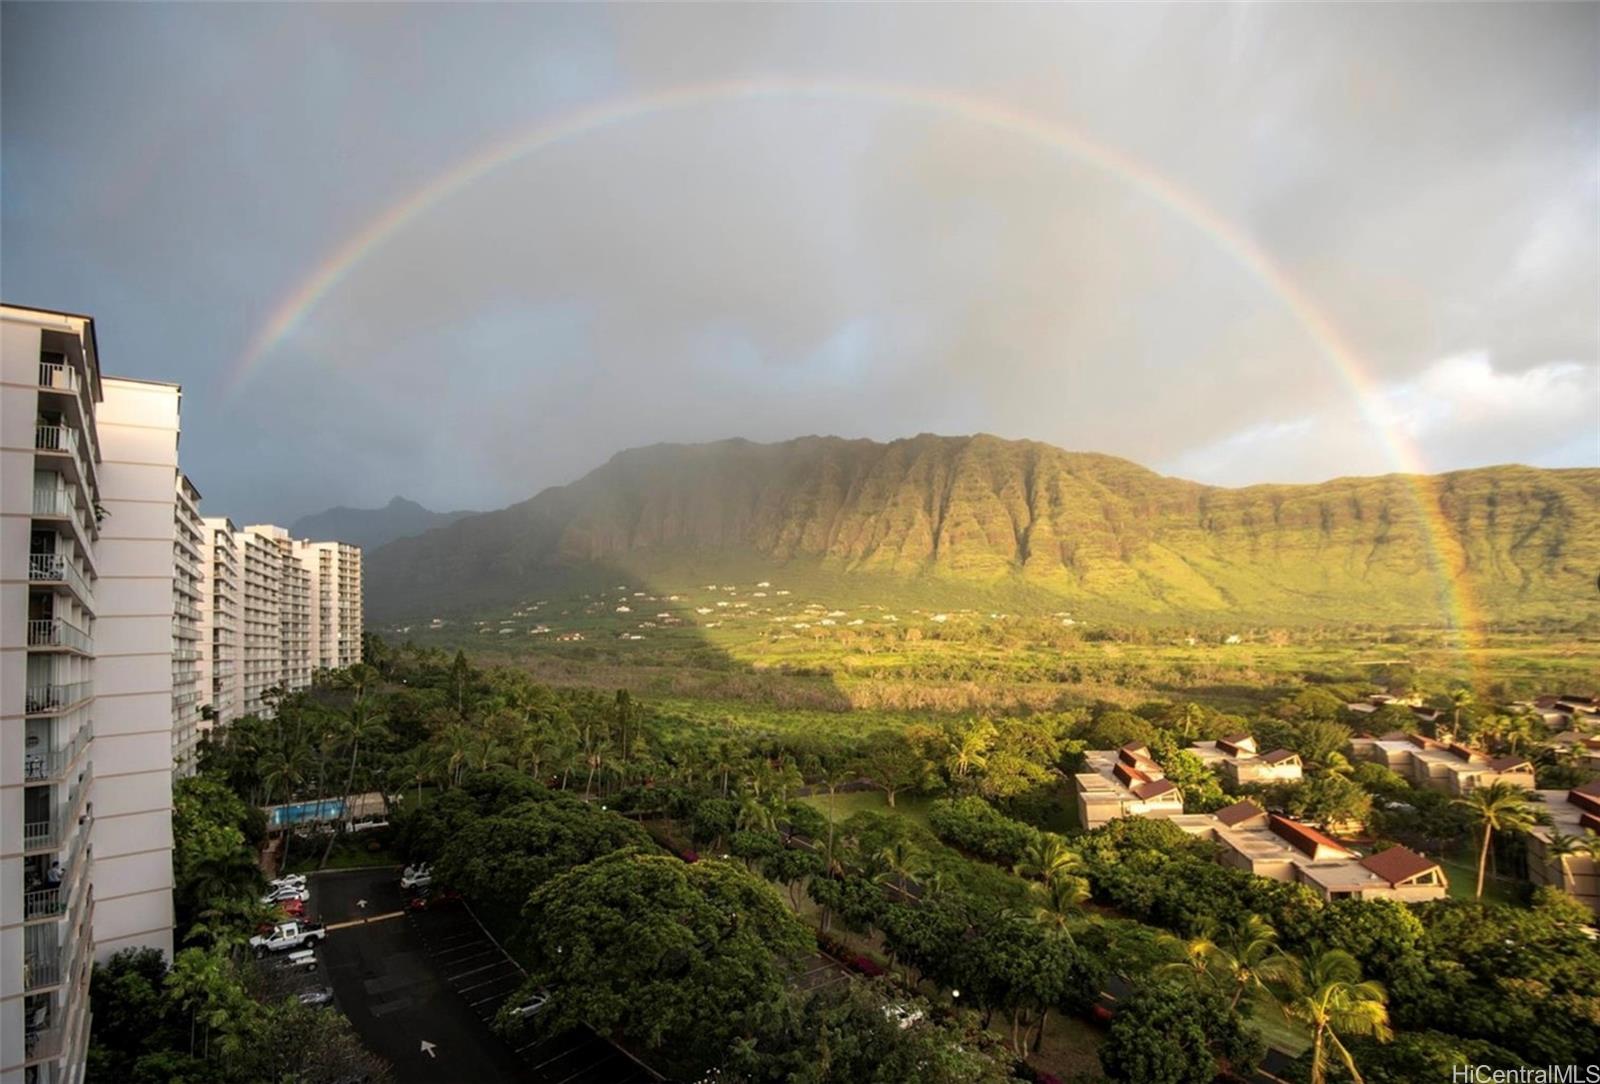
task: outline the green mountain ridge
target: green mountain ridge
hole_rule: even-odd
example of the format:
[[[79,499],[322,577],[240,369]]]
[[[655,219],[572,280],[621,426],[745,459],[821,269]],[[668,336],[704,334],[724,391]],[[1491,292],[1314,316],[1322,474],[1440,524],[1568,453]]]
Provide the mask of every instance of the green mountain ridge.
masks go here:
[[[1103,614],[1436,624],[1458,620],[1463,605],[1493,621],[1585,621],[1600,615],[1600,469],[1481,468],[1438,475],[1342,478],[1311,485],[1210,486],[1160,475],[1116,457],[988,436],[945,437],[926,434],[889,443],[818,436],[765,445],[737,439],[697,445],[660,445],[626,451],[573,484],[544,490],[530,500],[382,546],[366,560],[368,612],[375,620],[465,612],[586,574],[634,573],[660,585],[728,563],[814,569],[847,582],[917,582],[924,588],[1017,588],[1042,605],[1070,603]]]
[[[374,549],[396,539],[418,535],[430,529],[442,527],[477,513],[470,511],[434,512],[407,498],[396,496],[384,507],[372,509],[338,506],[297,519],[288,530],[296,537],[338,540],[367,549]]]

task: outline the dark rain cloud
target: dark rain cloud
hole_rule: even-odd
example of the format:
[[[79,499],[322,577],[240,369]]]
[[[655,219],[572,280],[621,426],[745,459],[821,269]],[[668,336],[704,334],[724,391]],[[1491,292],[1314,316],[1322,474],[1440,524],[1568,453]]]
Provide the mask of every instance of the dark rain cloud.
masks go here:
[[[665,440],[986,431],[1114,453],[1207,481],[1303,480],[1393,468],[1396,439],[1436,470],[1501,461],[1593,465],[1600,289],[1600,80],[1596,9],[1578,5],[1153,6],[731,6],[93,5],[5,5],[0,107],[0,287],[8,300],[96,314],[108,369],[185,384],[185,459],[212,509],[254,521],[404,493],[437,507],[496,506],[575,477],[625,447]],[[961,117],[867,99],[725,101],[606,127],[498,169],[408,222],[335,284],[232,397],[226,375],[287,296],[371,218],[477,152],[585,105],[708,82],[776,77],[908,84],[989,101],[1081,131],[1192,193],[1267,254],[1362,359],[1363,402],[1279,295],[1241,264],[1215,230],[1082,161]]]

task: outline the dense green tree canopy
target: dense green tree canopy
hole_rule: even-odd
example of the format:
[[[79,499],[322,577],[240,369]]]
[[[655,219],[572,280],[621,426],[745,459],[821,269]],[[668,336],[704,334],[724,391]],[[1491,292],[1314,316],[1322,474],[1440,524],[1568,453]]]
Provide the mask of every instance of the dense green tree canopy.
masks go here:
[[[615,852],[559,875],[536,889],[525,906],[524,921],[533,932],[532,979],[552,992],[550,1006],[540,1017],[541,1025],[555,1030],[583,1022],[604,1033],[619,1029],[675,1066],[702,1069],[714,1064],[736,1040],[753,1038],[778,1026],[787,1007],[784,961],[796,961],[814,949],[813,939],[770,886],[735,863],[712,861],[688,864],[671,857],[626,850]]]

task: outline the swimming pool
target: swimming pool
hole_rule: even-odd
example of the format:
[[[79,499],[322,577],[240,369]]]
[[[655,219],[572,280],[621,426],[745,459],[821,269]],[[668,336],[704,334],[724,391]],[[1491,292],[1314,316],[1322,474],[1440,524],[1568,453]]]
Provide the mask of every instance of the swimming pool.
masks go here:
[[[274,828],[279,828],[289,824],[297,824],[316,821],[328,821],[342,818],[345,811],[345,802],[341,799],[328,799],[320,801],[296,803],[272,808],[268,811],[268,826]]]

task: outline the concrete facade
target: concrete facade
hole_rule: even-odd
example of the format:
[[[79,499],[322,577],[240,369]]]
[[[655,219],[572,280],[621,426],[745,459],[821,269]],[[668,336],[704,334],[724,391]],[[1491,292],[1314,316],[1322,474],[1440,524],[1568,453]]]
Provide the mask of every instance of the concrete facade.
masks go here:
[[[202,523],[202,564],[205,576],[202,586],[200,686],[210,717],[199,724],[203,732],[225,725],[242,714],[243,678],[240,655],[242,630],[242,584],[236,540],[237,528],[226,517],[205,517]]]
[[[94,773],[92,767],[100,638],[101,453],[95,420],[103,395],[93,323],[88,317],[0,307],[0,1083],[77,1084],[82,1078],[90,1017],[88,987],[95,951]]]
[[[102,493],[106,515],[97,552],[100,559],[97,629],[94,816],[96,958],[103,959],[124,948],[154,947],[170,957],[173,946],[171,807],[179,686],[174,683],[176,644],[191,650],[197,641],[197,610],[191,611],[178,585],[177,563],[180,477],[177,462],[181,392],[176,385],[106,377],[98,420],[102,454]],[[193,695],[194,669],[185,659],[183,695]],[[187,720],[194,705],[190,699],[181,712]],[[191,575],[198,561],[184,560]]]
[[[1567,791],[1538,791],[1551,823],[1537,826],[1528,833],[1528,869],[1530,880],[1537,885],[1549,885],[1567,892],[1600,917],[1600,779]],[[1562,853],[1555,844],[1562,836],[1583,842],[1589,848]]]
[[[1418,902],[1445,898],[1449,886],[1441,865],[1402,846],[1364,856],[1310,826],[1264,810],[1246,800],[1212,814],[1178,816],[1173,822],[1186,832],[1218,843],[1218,862],[1269,879],[1305,885],[1323,899],[1392,899],[1403,902]]]
[[[1459,796],[1477,787],[1499,782],[1530,790],[1535,787],[1534,769],[1530,759],[1519,756],[1498,757],[1454,743],[1445,743],[1419,735],[1393,732],[1377,738],[1361,734],[1351,740],[1351,751],[1355,758],[1386,766],[1417,785]]]
[[[1218,772],[1235,785],[1250,784],[1266,784],[1301,781],[1303,769],[1301,757],[1291,751],[1279,749],[1263,755],[1258,752],[1255,738],[1239,733],[1213,741],[1193,743],[1189,749],[1211,769]]]
[[[240,533],[226,519],[202,519],[199,493],[179,468],[181,389],[172,384],[103,376],[91,317],[0,305],[0,1084],[77,1084],[82,1080],[90,1017],[88,990],[93,964],[124,948],[151,947],[170,957],[174,941],[171,810],[174,780],[195,770],[199,736],[212,724],[263,707],[268,688],[306,686],[317,666],[348,666],[360,659],[360,550],[338,543],[298,543],[276,528]],[[300,556],[315,551],[315,575]],[[326,597],[326,615],[311,608]]]

